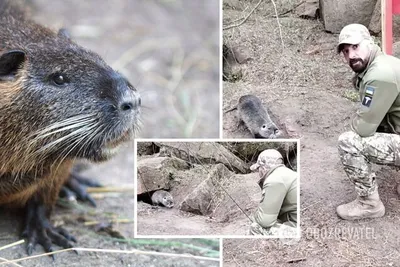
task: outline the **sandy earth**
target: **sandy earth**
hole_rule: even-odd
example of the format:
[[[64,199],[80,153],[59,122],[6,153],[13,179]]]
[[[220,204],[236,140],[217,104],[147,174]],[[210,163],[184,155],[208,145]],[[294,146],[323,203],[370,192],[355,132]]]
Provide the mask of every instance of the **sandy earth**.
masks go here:
[[[198,215],[180,210],[179,205],[184,199],[188,195],[207,178],[207,171],[215,167],[211,165],[204,165],[203,167],[197,166],[190,170],[178,174],[174,174],[175,180],[178,181],[178,185],[172,188],[170,192],[174,198],[175,206],[171,209],[163,207],[155,207],[141,201],[138,202],[138,221],[137,232],[139,236],[164,235],[195,235],[199,236],[204,235],[247,235],[248,228],[250,224],[249,220],[232,201],[228,200],[226,195],[224,195],[224,204],[218,205],[217,208],[207,215]],[[257,207],[260,196],[260,190],[256,187],[257,175],[249,175],[252,177],[241,175],[233,176],[232,172],[232,176],[222,183],[225,189],[239,204],[242,209],[249,215],[253,213]]]
[[[325,33],[320,22],[313,20],[302,20],[291,14],[280,19],[284,46],[283,50],[272,4],[263,3],[244,25],[224,32],[224,37],[230,45],[243,50],[253,59],[242,66],[244,71],[243,80],[235,83],[224,82],[223,87],[224,101],[222,109],[226,110],[236,103],[241,95],[251,93],[258,95],[281,121],[290,119],[301,135],[301,222],[302,236],[301,240],[288,241],[256,240],[224,240],[224,266],[395,266],[400,266],[398,241],[400,237],[399,224],[399,214],[400,202],[399,197],[395,192],[396,181],[399,181],[399,173],[387,167],[376,167],[380,193],[387,212],[384,218],[351,222],[344,221],[337,217],[335,210],[338,205],[352,201],[356,195],[340,165],[337,149],[337,138],[343,132],[349,130],[349,118],[355,111],[359,103],[351,101],[352,87],[351,83],[352,71],[335,52],[335,45],[338,36]],[[223,129],[225,138],[238,138],[249,137],[245,129],[236,129],[237,119],[232,111],[224,115]],[[229,25],[229,21],[242,17],[242,11],[225,8],[224,13],[224,24]],[[288,10],[288,6],[278,5],[278,13]],[[249,6],[247,12],[258,2],[253,0],[251,5],[240,4],[244,7]]]
[[[219,78],[218,73],[219,52],[218,29],[218,1],[207,1],[200,3],[189,1],[95,1],[62,1],[32,0],[34,7],[33,15],[36,20],[55,29],[66,27],[71,33],[73,39],[80,44],[99,53],[107,62],[126,75],[142,94],[143,112],[143,127],[139,137],[210,137],[217,138],[219,134],[219,123],[214,118],[219,116],[218,89]],[[126,238],[133,239],[134,195],[132,192],[94,194],[98,206],[95,210],[81,203],[81,208],[67,209],[57,206],[52,222],[63,225],[79,240],[78,247],[130,250],[135,248],[145,250],[207,256],[204,251],[182,246],[145,245],[132,239],[130,243],[117,241],[105,232],[97,232],[93,226],[85,226],[81,219],[106,221],[111,218],[128,219],[127,223],[114,224],[113,229]],[[71,252],[56,255],[55,263],[48,256],[19,262],[23,266],[218,266],[218,262],[144,255],[83,252],[78,256]],[[82,174],[100,181],[103,185],[130,188],[134,187],[133,174],[134,163],[133,146],[132,142],[113,160],[87,170]],[[19,240],[19,235],[22,225],[22,217],[1,209],[0,230],[0,247]],[[24,244],[0,251],[0,257],[14,259],[26,256]],[[178,241],[184,244],[193,244],[210,250],[212,246],[190,239]],[[38,245],[34,255],[42,253],[43,249]],[[0,266],[14,266],[10,264]]]

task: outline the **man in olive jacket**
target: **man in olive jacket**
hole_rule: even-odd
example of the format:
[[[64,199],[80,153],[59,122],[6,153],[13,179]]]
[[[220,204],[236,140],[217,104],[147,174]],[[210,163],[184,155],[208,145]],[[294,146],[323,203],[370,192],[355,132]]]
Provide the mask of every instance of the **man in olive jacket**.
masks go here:
[[[258,170],[260,179],[258,183],[262,191],[262,199],[253,217],[254,221],[251,225],[250,230],[250,234],[255,235],[264,235],[297,236],[297,210],[298,206],[297,191],[297,172],[286,167],[283,163],[283,156],[276,150],[272,149],[268,149],[260,153],[256,164],[252,165],[250,169],[253,171]]]
[[[355,88],[359,91],[360,103],[359,107],[351,122],[351,131],[339,135],[338,145],[339,155],[345,171],[350,180],[354,184],[357,197],[354,201],[337,207],[337,215],[343,219],[352,220],[366,218],[375,218],[384,216],[385,208],[379,197],[375,174],[372,170],[371,163],[400,166],[400,99],[399,95],[400,89],[400,59],[383,53],[380,48],[375,44],[367,28],[359,24],[351,24],[344,27],[339,36],[339,42],[337,48],[337,53],[342,53],[346,61],[356,74],[353,80]]]

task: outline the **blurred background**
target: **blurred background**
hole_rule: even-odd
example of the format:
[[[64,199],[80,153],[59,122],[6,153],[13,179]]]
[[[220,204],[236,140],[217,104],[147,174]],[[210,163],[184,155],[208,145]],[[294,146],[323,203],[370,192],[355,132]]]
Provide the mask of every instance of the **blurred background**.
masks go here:
[[[139,136],[143,138],[219,138],[219,40],[219,1],[215,0],[194,1],[186,0],[115,0],[111,1],[101,0],[70,0],[66,1],[30,0],[33,7],[33,16],[35,20],[56,30],[64,26],[71,33],[72,39],[79,44],[100,54],[108,64],[125,75],[141,94],[143,107],[143,126]]]

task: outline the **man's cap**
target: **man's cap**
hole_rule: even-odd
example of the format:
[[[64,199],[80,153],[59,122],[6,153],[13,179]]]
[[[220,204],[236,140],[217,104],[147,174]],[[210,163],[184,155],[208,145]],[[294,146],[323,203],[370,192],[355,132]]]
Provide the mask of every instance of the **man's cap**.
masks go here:
[[[340,48],[341,44],[350,44],[355,45],[361,43],[361,41],[366,40],[372,40],[372,38],[369,32],[369,31],[364,25],[360,24],[349,24],[344,27],[341,31],[339,37],[339,42],[337,46],[337,52],[340,53]]]
[[[278,151],[274,149],[267,149],[260,153],[257,160],[257,163],[253,164],[250,168],[251,171],[253,171],[257,170],[260,166],[268,164],[271,164],[271,161],[274,162],[279,159],[283,159],[283,158],[282,154]]]

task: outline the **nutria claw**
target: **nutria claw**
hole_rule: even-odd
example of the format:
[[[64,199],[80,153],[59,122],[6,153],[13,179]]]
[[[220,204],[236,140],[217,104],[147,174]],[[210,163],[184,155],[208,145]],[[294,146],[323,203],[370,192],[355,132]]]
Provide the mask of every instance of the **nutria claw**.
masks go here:
[[[84,201],[88,201],[93,207],[97,207],[95,200],[88,194],[86,189],[88,186],[91,187],[102,187],[102,185],[96,181],[95,181],[91,179],[85,178],[73,172],[74,173],[71,173],[69,178],[65,186],[76,195],[79,200]]]
[[[70,235],[66,230],[60,227],[53,227],[46,215],[47,211],[45,206],[37,201],[33,199],[28,202],[27,209],[27,218],[25,227],[22,233],[22,237],[27,238],[27,251],[28,255],[31,255],[37,244],[41,245],[47,253],[54,251],[53,247],[53,243],[57,245],[66,249],[74,247],[70,241],[77,242],[74,236]],[[54,255],[51,255],[52,258],[55,259]]]

